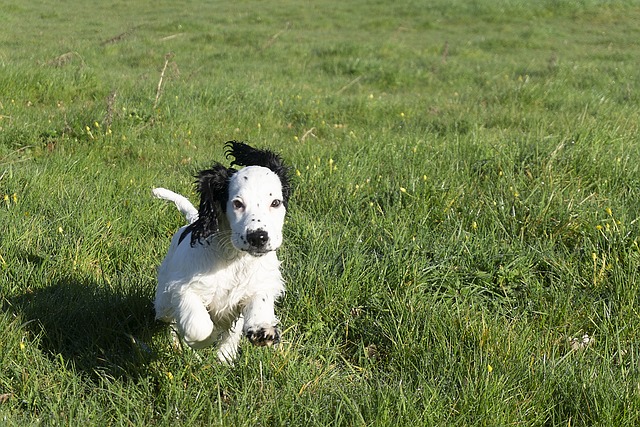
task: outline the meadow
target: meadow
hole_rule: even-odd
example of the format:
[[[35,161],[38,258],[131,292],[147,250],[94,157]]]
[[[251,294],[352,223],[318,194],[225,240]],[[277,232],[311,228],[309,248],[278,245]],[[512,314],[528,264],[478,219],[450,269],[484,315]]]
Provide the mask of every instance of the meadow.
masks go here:
[[[8,0],[0,12],[0,294],[0,425],[450,426],[634,426],[640,424],[640,223],[640,26],[640,2],[592,0],[354,1],[129,1],[26,2]],[[219,365],[213,349],[179,351],[172,344],[167,327],[154,320],[155,270],[183,219],[174,207],[150,196],[153,186],[168,187],[196,200],[193,174],[223,159],[223,144],[232,138],[279,152],[291,167],[294,185],[280,256],[288,292],[277,308],[284,337],[276,349],[256,348],[245,341],[235,366]]]

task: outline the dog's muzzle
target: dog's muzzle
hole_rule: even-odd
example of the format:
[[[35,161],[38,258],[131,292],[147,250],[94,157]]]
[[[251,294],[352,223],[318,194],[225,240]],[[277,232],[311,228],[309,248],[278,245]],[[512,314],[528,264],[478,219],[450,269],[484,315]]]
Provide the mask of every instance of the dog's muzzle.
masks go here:
[[[267,246],[269,239],[269,235],[265,230],[259,229],[257,230],[249,231],[246,235],[246,240],[250,247],[248,250],[252,255],[262,255],[270,251]]]

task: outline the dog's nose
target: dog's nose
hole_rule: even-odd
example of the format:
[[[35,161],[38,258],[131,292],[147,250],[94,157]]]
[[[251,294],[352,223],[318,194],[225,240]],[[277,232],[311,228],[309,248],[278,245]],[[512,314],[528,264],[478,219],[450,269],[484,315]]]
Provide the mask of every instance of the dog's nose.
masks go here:
[[[268,232],[258,229],[260,230],[256,230],[248,232],[246,237],[249,244],[256,248],[263,248],[269,240]]]

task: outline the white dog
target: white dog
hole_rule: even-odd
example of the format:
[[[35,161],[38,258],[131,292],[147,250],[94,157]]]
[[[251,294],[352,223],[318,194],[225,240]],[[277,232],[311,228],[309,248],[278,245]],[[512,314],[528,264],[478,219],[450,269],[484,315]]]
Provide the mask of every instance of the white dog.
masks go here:
[[[158,270],[158,285],[155,302],[156,317],[173,325],[181,337],[193,348],[200,348],[214,344],[218,344],[218,358],[229,363],[236,357],[240,338],[244,335],[255,345],[270,346],[279,342],[280,333],[276,326],[278,322],[274,312],[274,303],[285,291],[275,250],[282,244],[282,230],[290,192],[288,170],[279,156],[267,150],[257,150],[241,142],[231,141],[226,144],[226,155],[234,157],[232,165],[247,166],[239,170],[216,163],[212,169],[201,171],[197,177],[197,189],[200,194],[200,204],[198,210],[183,196],[162,188],[153,189],[153,195],[174,202],[189,223],[174,235],[167,255]]]

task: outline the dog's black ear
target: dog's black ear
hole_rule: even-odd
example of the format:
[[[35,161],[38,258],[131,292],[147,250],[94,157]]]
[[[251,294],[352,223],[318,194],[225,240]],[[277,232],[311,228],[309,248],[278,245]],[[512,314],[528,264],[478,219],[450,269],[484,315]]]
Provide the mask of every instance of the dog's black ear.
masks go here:
[[[234,140],[226,142],[225,146],[227,149],[225,153],[227,158],[232,157],[235,159],[231,162],[231,166],[235,165],[242,166],[260,166],[268,168],[278,175],[281,182],[284,202],[286,208],[291,194],[290,173],[289,169],[279,155],[269,150],[264,150],[256,149],[243,142]]]
[[[236,172],[235,169],[225,167],[221,164],[217,163],[210,169],[201,171],[196,177],[196,189],[200,195],[200,203],[198,211],[198,219],[185,230],[180,238],[180,242],[185,237],[187,233],[191,232],[191,247],[219,231],[219,215],[224,215],[228,198],[228,189],[230,177]]]

